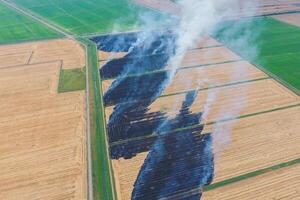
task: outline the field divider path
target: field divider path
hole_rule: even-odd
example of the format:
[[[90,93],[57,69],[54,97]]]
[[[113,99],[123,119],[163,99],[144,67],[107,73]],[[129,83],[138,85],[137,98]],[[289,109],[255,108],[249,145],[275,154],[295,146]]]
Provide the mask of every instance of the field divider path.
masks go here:
[[[215,189],[244,180],[250,178],[264,174],[269,172],[272,171],[287,167],[298,164],[300,164],[300,158],[298,158],[296,159],[275,165],[265,168],[261,169],[251,172],[238,176],[231,178],[209,185],[204,188],[204,191],[207,191]]]
[[[203,191],[205,192],[216,189],[222,187],[232,184],[251,178],[265,174],[269,172],[292,166],[295,165],[300,164],[300,158],[298,158],[287,162],[281,163],[265,168],[254,171],[238,176],[221,181],[204,187]],[[192,189],[185,193],[197,193],[199,190],[199,188],[195,188],[193,189]]]
[[[81,45],[85,47],[86,53],[86,97],[87,105],[86,109],[87,115],[87,129],[86,127],[87,135],[87,164],[88,162],[87,171],[88,176],[87,179],[87,198],[90,200],[100,200],[105,199],[112,200],[117,199],[114,184],[108,151],[106,130],[104,122],[104,111],[102,99],[103,99],[99,84],[101,83],[98,71],[98,61],[96,45],[87,39],[78,37],[66,30],[64,28],[50,22],[42,17],[35,14],[25,8],[21,8],[12,2],[5,0],[0,0],[0,2],[12,8],[21,14],[27,16],[72,40],[78,41]],[[94,136],[102,142],[97,144],[98,141],[92,141],[91,131],[93,131]],[[98,159],[102,159],[102,162],[97,165]],[[93,95],[89,94],[92,90]],[[96,187],[97,191],[92,190]],[[95,152],[91,151],[96,148]],[[96,152],[96,156],[92,154]],[[94,80],[90,80],[91,77]],[[102,167],[104,169],[98,169]],[[96,174],[96,177],[92,176]],[[99,105],[100,107],[94,106]],[[101,126],[101,131],[99,126]]]
[[[178,68],[176,72],[176,73],[181,70],[197,68],[204,67],[212,66],[217,65],[232,63],[243,61],[245,60],[241,59],[235,59],[237,60],[232,60],[221,62],[214,63],[204,64],[189,66],[183,66]],[[104,81],[109,80],[113,80],[117,78],[122,78],[133,77],[146,75],[150,74],[154,74],[156,73],[168,71],[171,70],[168,68],[164,68],[166,69],[162,69],[150,71],[142,73],[133,74],[129,74],[124,76],[108,78],[101,80]]]
[[[253,82],[266,80],[271,79],[273,79],[270,77],[262,77],[264,78],[251,79],[242,81],[227,83],[228,84],[215,85],[211,85],[213,86],[197,89],[192,89],[179,92],[172,93],[168,94],[161,95],[156,98],[164,98],[166,97],[179,95],[188,93],[189,92],[197,90],[196,91],[198,92],[213,89],[226,87],[230,87],[231,86],[245,84]],[[133,100],[134,101],[127,101],[119,103],[117,104],[120,105],[134,102],[138,102]],[[115,105],[110,105],[106,107],[113,106]]]

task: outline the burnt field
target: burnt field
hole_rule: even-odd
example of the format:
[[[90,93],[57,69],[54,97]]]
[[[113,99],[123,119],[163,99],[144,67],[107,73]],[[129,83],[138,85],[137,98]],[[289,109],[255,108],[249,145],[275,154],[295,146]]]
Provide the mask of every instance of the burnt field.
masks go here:
[[[180,65],[173,75],[168,61],[176,52],[176,34],[169,31],[136,33],[105,36],[91,38],[97,43],[100,67],[99,72],[102,78],[102,85],[111,161],[113,166],[118,198],[123,200],[136,199],[200,199],[203,194],[203,199],[213,199],[218,190],[224,190],[232,179],[241,181],[241,185],[246,191],[247,187],[239,177],[248,178],[247,173],[255,173],[259,170],[298,158],[299,152],[296,147],[300,138],[295,134],[298,128],[295,117],[299,111],[299,97],[276,80],[214,39],[209,37],[202,38],[192,47],[185,54]],[[206,188],[212,188],[223,182],[227,183],[218,189],[207,192]],[[220,141],[228,142],[225,149],[220,148]],[[223,133],[229,130],[231,139]],[[291,115],[280,115],[290,111]],[[218,130],[222,130],[222,135],[218,135]],[[228,195],[225,189],[222,195]],[[234,195],[233,199],[237,199],[238,195]]]
[[[164,91],[169,81],[170,72],[167,68],[168,61],[175,52],[176,35],[170,31],[161,32],[135,33],[91,38],[97,45],[99,51],[106,52],[113,54],[124,53],[121,57],[106,60],[100,68],[99,72],[103,80],[114,78],[104,94],[105,107],[113,106],[113,112],[107,118],[107,125],[110,147],[110,155],[112,160],[124,159],[129,160],[146,151],[147,156],[143,162],[130,192],[131,199],[152,199],[167,198],[180,199],[185,198],[198,200],[201,196],[201,188],[212,182],[214,169],[212,147],[212,139],[210,134],[200,135],[204,127],[201,123],[202,112],[191,112],[190,108],[199,93],[195,90],[188,92],[180,105],[177,114],[171,117],[163,110],[151,112],[149,107]],[[120,199],[127,199],[125,194],[119,190]],[[198,192],[190,194],[188,191],[199,188]]]

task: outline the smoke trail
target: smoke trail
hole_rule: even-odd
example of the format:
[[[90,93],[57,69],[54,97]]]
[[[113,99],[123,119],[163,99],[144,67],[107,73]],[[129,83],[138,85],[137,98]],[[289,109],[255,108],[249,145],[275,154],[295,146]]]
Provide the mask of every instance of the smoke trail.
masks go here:
[[[167,78],[156,85],[149,80],[146,81],[155,88],[146,107],[160,95],[164,89],[172,80],[181,64],[186,53],[201,37],[211,34],[222,21],[232,16],[232,13],[237,12],[239,8],[238,0],[179,0],[178,4],[182,7],[177,27],[171,31],[175,35],[174,40],[161,40],[164,36],[165,32],[161,31],[154,32],[149,30],[138,34],[133,44],[128,50],[128,57],[132,56],[144,58],[146,54],[155,54],[162,52],[168,55],[167,63],[171,67],[171,71],[167,74]],[[140,199],[139,197],[151,192],[154,183],[152,179],[160,178],[160,173],[165,173],[156,165],[169,165],[168,169],[172,169],[168,173],[170,180],[161,182],[155,194],[159,197],[169,196],[174,194],[167,192],[176,190],[183,186],[196,185],[199,190],[212,179],[212,171],[209,167],[213,167],[212,156],[210,149],[211,139],[197,147],[196,137],[192,133],[183,131],[181,134],[169,135],[166,137],[159,137],[152,147],[145,163],[136,182],[136,187],[133,193],[133,199]],[[116,93],[118,86],[128,86],[126,81],[126,76],[134,73],[140,73],[144,72],[145,68],[139,68],[139,59],[134,59],[127,63],[105,96]],[[220,109],[218,114],[217,119],[222,119],[227,117],[236,118],[244,108],[246,101],[245,94],[241,94],[228,105]],[[226,129],[222,128],[221,124],[217,123],[213,128],[213,139],[215,154],[225,147],[224,146],[230,142],[230,133],[232,129],[232,123]],[[128,90],[124,97],[128,100],[143,100],[138,91],[142,90],[147,86],[142,83],[143,79],[137,78],[129,85]],[[165,119],[158,128],[157,132],[162,133],[184,123],[187,117],[181,117],[181,110],[174,106],[175,111],[179,111],[178,117],[174,119]],[[109,126],[114,124],[120,120],[125,113],[133,110],[139,104],[132,103],[125,105],[117,105],[112,116],[109,121]],[[203,118],[207,118],[213,110],[214,103],[218,100],[219,90],[209,90],[207,99],[203,109],[204,114]],[[198,160],[193,160],[194,156],[187,156],[173,149],[174,144],[185,149],[190,152],[199,150],[195,154]],[[176,175],[177,168],[190,177],[194,176],[197,179],[190,179],[194,183],[189,183],[189,180],[181,182]],[[241,42],[248,41],[247,38],[252,36],[252,32],[248,32],[237,40],[232,43],[238,46]],[[143,19],[147,26],[157,22],[143,14]],[[227,37],[228,33],[237,31],[237,27],[233,29],[225,30],[223,36]],[[172,155],[172,160],[176,164],[172,167],[168,161],[168,155]],[[231,78],[233,81],[238,74],[247,72],[236,71]],[[250,48],[245,50],[255,55],[255,48]],[[192,84],[187,77],[182,83],[188,85]],[[201,120],[199,116],[193,124],[198,124]],[[200,79],[198,88],[202,86],[202,82]],[[148,168],[149,166],[154,167],[149,172]],[[174,105],[180,102],[169,102]],[[236,102],[245,102],[242,104],[236,104]],[[174,143],[168,143],[172,139]],[[192,97],[194,102],[196,97]],[[191,172],[187,169],[193,169]],[[164,69],[165,65],[160,68]]]

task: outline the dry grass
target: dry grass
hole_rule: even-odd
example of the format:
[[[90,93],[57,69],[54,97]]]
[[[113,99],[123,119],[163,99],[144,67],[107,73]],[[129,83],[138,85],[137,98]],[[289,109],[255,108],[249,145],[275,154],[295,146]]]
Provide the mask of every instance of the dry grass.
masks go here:
[[[1,170],[0,181],[0,199],[5,199],[9,200],[16,199],[86,199],[86,149],[85,126],[85,96],[84,92],[77,92],[57,94],[57,87],[59,75],[59,70],[64,62],[66,68],[70,67],[82,64],[81,61],[70,61],[71,57],[67,57],[68,52],[62,53],[69,48],[73,48],[75,44],[70,43],[71,47],[63,47],[61,52],[55,53],[55,50],[51,49],[46,50],[46,45],[50,48],[56,48],[51,44],[55,41],[50,41],[49,44],[43,42],[28,44],[5,46],[0,46],[0,52],[5,50],[15,52],[27,50],[31,52],[34,46],[38,48],[34,50],[36,57],[29,63],[36,63],[9,67],[4,62],[5,67],[0,68],[0,166]],[[68,40],[64,41],[60,39],[59,44],[69,44]],[[19,65],[21,61],[16,61],[13,65]]]

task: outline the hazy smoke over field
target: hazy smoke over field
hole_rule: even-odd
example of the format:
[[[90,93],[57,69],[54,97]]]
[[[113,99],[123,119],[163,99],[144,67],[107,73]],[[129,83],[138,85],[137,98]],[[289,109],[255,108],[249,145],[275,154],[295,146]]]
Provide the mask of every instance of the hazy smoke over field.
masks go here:
[[[201,38],[211,36],[229,45],[230,48],[238,50],[249,57],[255,57],[257,50],[253,42],[255,35],[251,27],[251,20],[246,20],[247,24],[230,22],[230,19],[237,18],[240,8],[247,10],[246,16],[255,15],[255,1],[228,0],[177,0],[180,10],[175,18],[175,22],[169,30],[152,30],[157,27],[157,18],[148,13],[140,15],[140,19],[143,23],[142,29],[146,30],[136,35],[131,42],[131,47],[126,50],[127,54],[121,69],[116,73],[117,77],[104,97],[108,99],[119,95],[122,90],[126,91],[120,101],[132,101],[131,103],[115,105],[114,111],[109,120],[109,127],[122,121],[122,116],[128,116],[127,113],[135,112],[136,107],[140,106],[139,101],[143,101],[148,98],[147,104],[142,105],[146,108],[160,96],[164,90],[173,80],[181,65],[185,55],[189,49],[194,48]],[[216,89],[210,89],[206,91],[203,108],[198,110],[201,115],[196,121],[199,123],[209,119],[211,115],[215,116],[213,120],[235,119],[241,114],[247,103],[247,90],[240,90],[238,94],[232,94],[231,98],[222,106],[223,99],[221,98],[223,87]],[[167,155],[174,153],[174,157],[180,153],[171,148],[167,152],[166,147],[173,146],[165,139],[154,141],[149,154],[137,179],[134,194],[138,196],[146,190],[146,185],[152,184],[151,177],[159,177],[160,171],[154,166],[158,163],[164,164],[169,159]],[[215,123],[212,128],[212,141],[204,141],[202,146],[195,148],[199,155],[199,163],[206,163],[201,157],[206,152],[208,156],[207,163],[212,166],[214,161],[210,144],[213,144],[214,155],[218,155],[231,140],[231,132],[235,122],[231,121],[224,123]],[[177,122],[181,129],[188,117],[181,117],[182,108],[182,102],[175,98],[174,102],[167,102],[173,106],[172,114],[157,126],[156,133],[164,137],[173,139],[177,149],[184,149],[181,147],[193,147],[194,136],[187,130],[183,135],[165,135],[164,130],[170,130],[175,127],[173,121]],[[200,188],[209,183],[213,176],[213,167],[204,164],[197,173],[202,175],[195,182],[196,188]],[[213,78],[202,72],[201,77],[205,77],[197,80],[198,86],[193,85],[189,77],[182,77],[180,84],[193,87],[189,89],[199,89],[215,85],[207,85],[208,80]],[[145,79],[140,76],[128,80],[127,75],[140,74],[153,70],[163,70],[168,66],[169,71],[159,80],[155,76]],[[183,159],[172,160],[173,164],[177,162],[184,172],[191,164],[196,166],[192,153]],[[241,67],[236,67],[236,71],[232,73],[228,82],[235,82],[240,75],[249,73]],[[167,185],[181,186],[189,182],[177,182],[172,179],[172,183],[162,182],[159,189],[162,193],[168,189]],[[177,177],[175,167],[168,163],[169,177]],[[193,182],[196,177],[186,173],[186,179]],[[114,69],[108,64],[101,69]],[[196,101],[197,95],[194,96],[191,105]],[[151,167],[151,174],[146,168]],[[119,48],[113,51],[121,51]],[[217,104],[221,105],[215,109]],[[205,54],[201,59],[205,58]],[[144,95],[143,91],[147,91]]]

